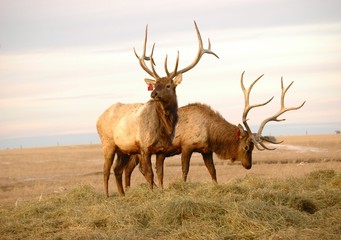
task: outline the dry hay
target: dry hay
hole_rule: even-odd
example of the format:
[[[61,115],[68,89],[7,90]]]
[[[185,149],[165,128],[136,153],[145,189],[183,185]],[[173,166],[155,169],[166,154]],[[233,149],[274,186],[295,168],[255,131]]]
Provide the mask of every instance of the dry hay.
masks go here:
[[[108,199],[89,185],[79,185],[70,190],[34,201],[20,204],[16,207],[0,207],[0,234],[2,239],[206,239],[339,239],[341,232],[341,173],[330,170],[313,172],[303,177],[298,178],[290,177],[284,179],[274,178],[266,179],[251,175],[247,177],[235,179],[224,184],[202,183],[197,182],[185,183],[179,181],[171,182],[166,190],[157,189],[150,191],[145,184],[141,184],[129,190],[126,197],[118,197],[116,193]]]

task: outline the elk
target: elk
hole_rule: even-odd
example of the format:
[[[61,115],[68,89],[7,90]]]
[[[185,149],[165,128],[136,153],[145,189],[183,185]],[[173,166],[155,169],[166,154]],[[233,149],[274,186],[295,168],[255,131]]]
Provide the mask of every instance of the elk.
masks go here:
[[[166,149],[170,146],[174,135],[174,131],[178,118],[177,112],[178,106],[177,102],[176,89],[177,85],[181,83],[183,74],[196,66],[203,54],[207,53],[218,57],[211,49],[210,40],[208,49],[204,49],[200,33],[195,21],[194,23],[199,44],[199,49],[197,55],[192,63],[188,66],[178,71],[179,51],[173,72],[169,72],[167,66],[167,55],[164,64],[167,77],[160,77],[155,70],[153,55],[155,44],[153,46],[150,56],[146,56],[148,26],[146,27],[145,34],[144,46],[142,55],[139,57],[134,47],[134,52],[142,69],[155,79],[145,79],[149,90],[150,86],[154,89],[151,94],[151,99],[145,103],[126,104],[118,103],[112,105],[100,116],[97,122],[97,130],[101,140],[104,157],[105,158],[103,170],[104,180],[104,190],[107,197],[109,196],[108,185],[110,174],[110,170],[114,160],[115,155],[118,155],[113,169],[119,194],[124,195],[122,180],[122,174],[131,154],[140,154],[140,163],[144,170],[144,175],[151,189],[153,188],[153,173],[151,165],[151,155],[159,153]],[[147,67],[145,60],[150,60],[151,69]]]
[[[171,146],[165,151],[157,155],[156,160],[156,167],[159,186],[163,188],[163,171],[164,159],[174,155],[181,154],[182,172],[183,181],[186,181],[189,170],[191,156],[193,152],[201,153],[205,164],[210,174],[213,181],[217,183],[216,171],[213,159],[213,152],[221,159],[230,159],[233,161],[241,161],[242,166],[246,169],[251,169],[252,165],[252,152],[255,145],[258,150],[273,150],[276,148],[270,148],[265,145],[265,141],[274,144],[280,144],[281,142],[273,141],[262,136],[262,132],[266,124],[271,121],[282,121],[286,120],[277,118],[287,111],[300,109],[305,104],[305,100],[299,107],[286,108],[284,102],[285,94],[293,83],[284,89],[282,77],[281,82],[281,107],[277,114],[265,119],[261,124],[256,134],[252,132],[247,122],[247,115],[252,108],[263,106],[272,101],[273,97],[261,104],[250,105],[249,101],[251,89],[255,84],[263,75],[259,77],[246,89],[243,82],[244,71],[241,76],[240,84],[243,92],[245,105],[242,117],[242,121],[245,128],[245,131],[241,124],[235,125],[228,122],[217,112],[212,110],[208,105],[197,103],[187,105],[178,109],[178,121],[176,125],[174,138]],[[139,155],[133,155],[130,160],[125,170],[125,177],[126,187],[130,187],[130,181],[131,173],[139,162]],[[140,170],[144,175],[144,168],[140,165]]]

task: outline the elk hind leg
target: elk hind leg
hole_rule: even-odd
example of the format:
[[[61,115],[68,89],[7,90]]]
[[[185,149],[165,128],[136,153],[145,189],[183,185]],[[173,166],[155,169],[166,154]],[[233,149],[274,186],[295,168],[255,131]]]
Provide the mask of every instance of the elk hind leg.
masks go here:
[[[215,166],[213,160],[213,153],[202,153],[203,159],[206,166],[211,176],[212,180],[216,183],[217,183],[216,171]]]
[[[162,188],[163,190],[163,185],[164,169],[164,162],[165,158],[164,154],[157,154],[156,159],[156,170],[158,178],[158,186]]]
[[[118,151],[117,154],[117,159],[115,163],[114,169],[114,173],[115,175],[117,188],[119,195],[123,196],[125,195],[123,187],[122,179],[123,173],[124,168],[125,168],[129,161],[129,155],[123,154],[122,152]]]
[[[154,176],[152,168],[151,158],[151,154],[149,153],[142,153],[140,159],[140,166],[143,170],[143,174],[147,181],[150,187],[150,189],[153,189],[154,182],[153,178]]]
[[[135,168],[139,163],[139,156],[137,155],[131,155],[131,156],[127,164],[127,165],[124,170],[125,174],[125,188],[127,189],[129,188],[131,184],[130,185],[131,179],[131,175]]]
[[[190,160],[193,152],[191,151],[193,150],[184,149],[186,150],[182,150],[181,158],[182,170],[183,175],[182,175],[184,183],[185,182],[187,181],[187,177],[189,170]]]

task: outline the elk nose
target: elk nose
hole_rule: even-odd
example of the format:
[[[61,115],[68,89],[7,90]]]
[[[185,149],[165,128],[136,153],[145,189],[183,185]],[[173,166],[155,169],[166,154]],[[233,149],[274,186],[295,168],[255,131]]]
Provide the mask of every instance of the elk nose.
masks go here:
[[[252,168],[252,163],[247,163],[249,164],[242,164],[244,168],[248,170]]]
[[[153,92],[152,90],[151,97],[152,98],[156,98],[158,94],[155,90]]]

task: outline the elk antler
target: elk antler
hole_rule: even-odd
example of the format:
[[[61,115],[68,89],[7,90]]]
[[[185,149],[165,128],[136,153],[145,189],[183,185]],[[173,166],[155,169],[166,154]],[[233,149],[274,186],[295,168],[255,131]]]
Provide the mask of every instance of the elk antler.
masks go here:
[[[246,91],[243,83],[243,79],[244,71],[241,77],[241,87],[243,91],[244,95],[245,106],[243,114],[243,123],[247,131],[251,137],[255,145],[258,150],[275,150],[275,148],[270,148],[265,145],[263,141],[272,143],[273,144],[279,144],[284,141],[279,142],[271,140],[262,136],[262,132],[266,124],[271,121],[283,121],[286,119],[278,119],[279,116],[288,111],[300,109],[305,104],[305,100],[299,107],[294,107],[286,108],[284,102],[285,94],[294,82],[291,82],[288,87],[284,88],[283,82],[283,78],[281,78],[281,107],[279,111],[274,115],[265,119],[261,124],[256,134],[253,134],[250,128],[247,123],[247,119],[246,118],[248,113],[252,108],[267,105],[273,98],[273,97],[266,102],[261,104],[249,105],[249,98],[250,92],[253,86],[263,75],[257,78],[250,86]]]
[[[165,65],[164,63],[166,73],[169,78],[172,78],[177,75],[180,74],[184,73],[195,67],[200,60],[203,54],[208,53],[206,54],[211,54],[218,58],[220,58],[212,51],[211,50],[211,44],[209,38],[208,41],[208,49],[204,49],[203,46],[202,38],[201,37],[200,32],[195,21],[194,22],[194,23],[197,34],[199,45],[199,49],[196,57],[192,63],[188,66],[178,71],[177,71],[179,59],[179,53],[178,51],[177,58],[175,68],[175,70],[171,73],[169,73],[167,66],[167,55],[165,59]]]
[[[135,47],[134,50],[135,56],[138,58],[140,65],[147,73],[153,77],[153,78],[158,79],[160,78],[158,74],[156,72],[154,66],[153,55],[155,44],[154,42],[150,56],[146,56],[147,34],[148,36],[148,25],[146,25],[145,36],[143,52],[141,57],[140,58],[136,52]],[[150,60],[152,70],[149,69],[146,65],[145,60]]]
[[[265,119],[261,124],[256,135],[257,141],[258,139],[261,141],[258,141],[259,144],[266,149],[270,150],[274,150],[275,148],[270,149],[265,146],[263,142],[262,144],[263,141],[269,142],[273,144],[279,144],[283,142],[284,141],[279,142],[273,141],[269,139],[264,137],[261,135],[264,127],[268,122],[273,121],[279,122],[281,121],[285,121],[285,119],[278,119],[279,116],[288,111],[301,109],[300,108],[304,105],[306,101],[303,102],[300,106],[296,107],[291,107],[289,108],[285,107],[285,105],[284,101],[285,95],[288,90],[294,82],[292,82],[287,86],[289,87],[284,88],[283,81],[283,77],[281,77],[281,107],[279,111],[274,115]]]
[[[245,104],[243,113],[242,118],[243,123],[247,131],[251,137],[255,145],[258,150],[263,150],[265,149],[261,149],[258,145],[258,142],[256,138],[252,132],[248,124],[247,123],[247,115],[252,108],[263,106],[267,104],[271,101],[272,101],[274,97],[272,97],[266,102],[259,104],[251,105],[250,107],[249,100],[251,90],[254,85],[260,78],[264,76],[264,74],[260,76],[252,83],[248,89],[245,88],[243,81],[243,79],[245,71],[244,71],[241,76],[241,87],[244,94],[244,100]]]
[[[165,61],[164,65],[167,76],[170,79],[174,78],[176,75],[181,74],[188,71],[197,65],[197,64],[200,60],[203,54],[208,53],[206,54],[211,54],[218,58],[220,58],[212,51],[211,50],[211,44],[209,38],[208,41],[208,49],[204,49],[203,46],[202,38],[201,37],[200,32],[195,21],[194,22],[194,23],[197,34],[199,45],[199,49],[196,57],[192,63],[188,66],[178,71],[179,56],[179,52],[178,50],[174,71],[170,73],[168,70],[167,63],[168,56],[166,55]],[[134,52],[136,56],[139,60],[140,66],[150,75],[156,79],[160,78],[156,71],[154,67],[155,63],[153,57],[153,55],[155,44],[154,42],[150,56],[146,56],[147,35],[148,31],[148,24],[146,27],[145,34],[144,49],[141,57],[139,57],[134,47]],[[150,61],[152,70],[149,69],[146,65],[145,60]]]

